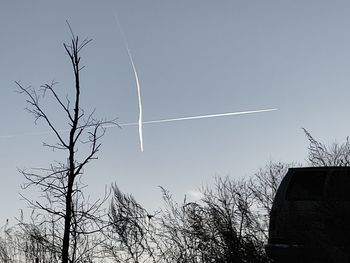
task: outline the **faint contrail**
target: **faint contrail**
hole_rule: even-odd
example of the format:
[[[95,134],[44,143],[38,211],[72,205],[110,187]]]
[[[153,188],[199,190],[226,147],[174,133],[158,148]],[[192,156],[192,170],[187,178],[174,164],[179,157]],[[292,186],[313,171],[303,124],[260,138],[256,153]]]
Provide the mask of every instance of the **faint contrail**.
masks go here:
[[[134,61],[128,44],[127,39],[122,28],[118,18],[117,13],[115,13],[115,18],[124,43],[126,49],[131,63],[135,79],[137,88],[138,101],[139,113],[138,125],[139,129],[139,136],[141,152],[143,152],[143,140],[142,123],[143,125],[142,118],[142,111],[141,92],[140,85],[138,76]]]
[[[43,132],[38,132],[26,133],[16,134],[4,135],[0,135],[0,139],[9,139],[18,137],[33,136],[44,135],[53,133],[53,131],[45,131]],[[67,132],[70,130],[66,129],[68,130],[58,130],[59,133]]]
[[[228,116],[239,115],[258,113],[269,112],[279,110],[276,108],[271,108],[269,109],[265,109],[246,111],[235,112],[223,113],[211,114],[203,115],[191,116],[175,118],[171,118],[156,120],[145,121],[141,123],[143,124],[151,124],[162,123],[179,121],[192,120],[199,119],[212,118]],[[13,138],[18,137],[43,135],[52,133],[52,131],[45,131],[47,132],[28,133],[5,135],[0,136],[0,139]],[[131,122],[129,123],[125,123],[113,125],[108,125],[102,127],[107,128],[130,126],[134,126],[139,125],[139,122]],[[67,130],[61,129],[63,130],[58,130],[59,133],[67,132],[70,130],[66,129]]]

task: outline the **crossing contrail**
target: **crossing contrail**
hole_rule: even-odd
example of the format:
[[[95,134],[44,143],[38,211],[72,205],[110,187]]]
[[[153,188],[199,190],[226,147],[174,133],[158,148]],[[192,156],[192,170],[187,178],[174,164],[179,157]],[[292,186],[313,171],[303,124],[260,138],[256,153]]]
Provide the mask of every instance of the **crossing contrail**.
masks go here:
[[[239,115],[255,113],[265,112],[277,110],[278,109],[269,109],[257,110],[237,112],[222,113],[203,115],[174,118],[164,119],[157,120],[143,121],[142,114],[143,114],[142,110],[141,91],[139,79],[135,64],[129,46],[127,39],[120,23],[116,11],[115,13],[115,19],[119,30],[130,61],[134,75],[136,83],[138,99],[139,115],[138,122],[132,123],[127,123],[117,125],[119,126],[127,126],[138,125],[139,137],[141,152],[143,152],[143,124],[150,124],[170,122],[179,121],[191,120],[208,118],[225,117],[223,116]],[[112,127],[116,125],[111,125],[109,126],[104,127],[106,128]]]
[[[173,118],[161,119],[155,120],[143,121],[142,103],[141,96],[141,91],[139,79],[135,64],[125,35],[120,24],[116,12],[115,14],[115,18],[125,46],[131,64],[135,79],[137,90],[138,99],[139,115],[138,122],[122,123],[120,124],[106,125],[102,127],[107,128],[117,127],[132,126],[138,126],[141,152],[143,152],[143,124],[152,124],[172,122],[181,121],[211,118],[223,117],[228,116],[250,114],[268,112],[279,110],[276,108],[272,108],[255,110],[234,112],[222,113],[209,114],[203,115],[189,116]],[[42,132],[37,132],[17,134],[5,135],[0,135],[0,139],[7,139],[19,137],[30,136],[44,135],[54,133],[51,131],[46,131]],[[56,132],[63,133],[70,131],[66,129],[61,129]]]
[[[141,92],[139,80],[136,68],[127,40],[118,18],[117,14],[115,12],[115,18],[120,32],[123,40],[123,42],[127,51],[129,59],[131,63],[136,83],[137,89],[138,100],[139,114],[138,124],[140,145],[141,152],[143,152],[143,138],[142,123],[143,125],[142,118],[143,113],[142,110]]]
[[[215,118],[229,116],[240,115],[260,113],[269,112],[279,110],[276,108],[270,108],[268,109],[264,109],[245,111],[222,113],[221,113],[202,115],[190,116],[174,118],[161,119],[157,120],[151,120],[142,122],[143,125],[148,124],[152,124],[172,122],[181,121],[201,119],[210,118]],[[32,136],[44,135],[54,133],[51,131],[46,131],[42,132],[37,132],[17,134],[5,135],[0,135],[0,139],[8,139],[17,137]],[[132,122],[128,123],[124,123],[112,125],[106,125],[102,127],[106,128],[120,127],[131,126],[138,126],[140,122]],[[69,130],[67,129],[62,129],[57,131],[60,133],[69,132]]]

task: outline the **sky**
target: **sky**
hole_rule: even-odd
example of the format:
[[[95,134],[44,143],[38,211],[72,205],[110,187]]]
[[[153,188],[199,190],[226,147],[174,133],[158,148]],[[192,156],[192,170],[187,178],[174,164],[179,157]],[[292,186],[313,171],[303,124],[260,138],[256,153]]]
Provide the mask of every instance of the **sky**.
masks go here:
[[[42,147],[43,142],[55,142],[53,134],[29,135],[50,130],[43,122],[34,123],[33,117],[25,111],[25,98],[16,92],[15,80],[26,86],[39,87],[54,80],[61,95],[71,94],[73,87],[73,74],[70,63],[62,44],[70,40],[67,19],[77,36],[94,39],[81,53],[83,68],[81,75],[82,91],[82,105],[88,112],[96,107],[96,117],[114,119],[119,123],[138,122],[139,105],[134,74],[124,41],[116,20],[117,16],[129,46],[139,78],[144,121],[230,112],[278,108],[271,112],[143,125],[144,152],[140,151],[138,127],[109,128],[102,141],[102,147],[98,155],[99,159],[92,162],[85,168],[84,181],[90,186],[85,190],[94,197],[103,195],[104,188],[115,182],[123,192],[133,194],[140,203],[151,210],[161,207],[161,193],[158,186],[166,187],[178,201],[185,195],[195,198],[197,189],[204,185],[213,185],[215,176],[248,177],[269,161],[304,162],[307,154],[307,140],[301,128],[307,128],[314,137],[326,143],[344,140],[349,134],[350,123],[348,119],[350,88],[350,2],[313,0],[275,1],[230,0],[212,1],[207,0],[177,1],[152,0],[106,1],[79,0],[73,1],[16,0],[0,2],[0,86],[1,90],[0,105],[0,159],[2,163],[0,190],[0,222],[19,215],[20,208],[26,207],[19,194],[35,196],[35,187],[25,192],[19,187],[25,181],[18,169],[47,166],[56,160],[64,161],[66,156]],[[47,99],[47,112],[59,128],[65,128],[67,121],[53,102]]]

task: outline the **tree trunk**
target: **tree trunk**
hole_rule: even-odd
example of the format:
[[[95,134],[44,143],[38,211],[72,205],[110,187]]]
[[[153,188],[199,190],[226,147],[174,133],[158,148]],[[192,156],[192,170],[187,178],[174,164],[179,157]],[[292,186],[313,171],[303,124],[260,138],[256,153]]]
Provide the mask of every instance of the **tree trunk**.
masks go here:
[[[66,211],[65,215],[64,232],[62,250],[62,263],[68,263],[69,261],[69,255],[70,235],[70,229],[72,210],[72,194],[73,184],[74,180],[70,177],[74,177],[71,174],[69,179],[67,192],[66,201]]]

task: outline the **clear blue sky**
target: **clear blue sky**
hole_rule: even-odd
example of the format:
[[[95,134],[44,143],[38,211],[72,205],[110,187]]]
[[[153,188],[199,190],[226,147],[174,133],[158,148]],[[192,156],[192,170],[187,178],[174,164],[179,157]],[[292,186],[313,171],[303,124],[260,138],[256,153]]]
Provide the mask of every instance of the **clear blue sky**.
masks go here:
[[[350,58],[350,1],[292,1],[235,1],[184,0],[170,1],[153,0],[145,1],[26,1],[3,1],[0,5],[0,85],[1,89],[0,116],[2,122],[0,136],[46,131],[47,127],[41,122],[34,126],[32,116],[24,111],[25,99],[13,91],[17,89],[13,81],[20,81],[24,85],[36,86],[55,80],[59,82],[58,88],[62,94],[68,93],[73,87],[71,66],[62,45],[71,36],[64,20],[68,19],[77,35],[94,39],[82,54],[82,63],[86,66],[82,74],[83,104],[87,110],[96,107],[98,117],[118,118],[119,123],[137,121],[138,111],[136,87],[129,59],[114,17],[117,12],[129,43],[140,78],[143,104],[144,120],[158,119],[268,108],[279,108],[275,112],[144,126],[144,152],[140,153],[137,127],[113,128],[107,132],[97,161],[91,163],[85,171],[85,179],[93,196],[99,195],[106,186],[115,181],[123,191],[131,193],[145,206],[153,209],[159,204],[161,197],[158,185],[164,186],[178,198],[204,184],[211,184],[215,175],[229,175],[233,178],[248,176],[269,161],[305,161],[307,142],[300,127],[306,127],[315,137],[327,142],[342,140],[349,134]],[[42,136],[19,136],[0,140],[1,180],[0,188],[1,208],[0,221],[16,216],[25,204],[19,200],[20,185],[24,180],[16,169],[44,166],[63,157],[41,146],[42,141],[53,142],[53,137],[49,135]],[[49,102],[48,109],[51,117],[64,127],[61,116]]]

